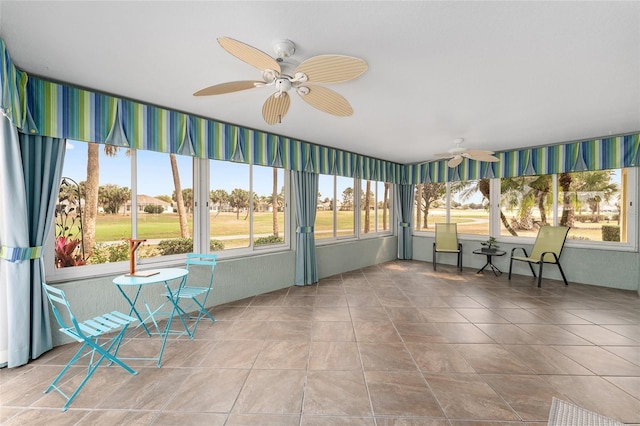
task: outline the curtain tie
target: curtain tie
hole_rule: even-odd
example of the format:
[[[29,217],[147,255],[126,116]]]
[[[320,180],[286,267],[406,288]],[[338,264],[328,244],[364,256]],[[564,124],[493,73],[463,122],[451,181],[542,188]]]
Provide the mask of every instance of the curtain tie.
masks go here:
[[[400,227],[407,228],[411,226],[409,222],[400,222],[399,225]]]
[[[301,226],[303,227],[298,227],[297,230],[298,233],[313,233],[314,231],[314,227],[312,226]]]
[[[21,262],[25,260],[31,260],[40,258],[42,255],[42,246],[30,247],[23,248],[19,247],[14,247],[2,246],[0,249],[0,258],[4,259],[10,262],[15,263]]]

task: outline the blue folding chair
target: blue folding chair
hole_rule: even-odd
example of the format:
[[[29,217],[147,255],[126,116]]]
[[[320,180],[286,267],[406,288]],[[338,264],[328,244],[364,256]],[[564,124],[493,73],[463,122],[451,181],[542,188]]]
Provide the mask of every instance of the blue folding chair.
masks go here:
[[[137,319],[117,311],[104,314],[82,322],[78,322],[63,291],[43,283],[41,284],[46,294],[53,312],[62,332],[77,341],[83,343],[81,347],[44,392],[47,393],[53,389],[65,397],[67,401],[61,409],[65,411],[101,363],[106,359],[117,364],[133,375],[138,373],[117,358],[117,353],[128,326]],[[70,396],[56,385],[75,362],[88,355],[90,356],[87,372],[85,377]],[[105,340],[100,344],[99,340],[103,335]],[[67,315],[69,323],[64,319]],[[89,350],[84,354],[85,348]]]
[[[187,283],[189,276],[185,277],[181,285],[177,291],[172,294],[164,293],[167,298],[173,297],[173,303],[178,314],[178,316],[190,338],[193,339],[198,325],[201,319],[206,316],[213,322],[217,321],[205,307],[210,292],[212,287],[217,254],[210,254],[188,253],[186,256],[186,269],[191,271],[191,267],[198,265],[210,267],[209,281],[208,285],[200,286],[188,286]],[[187,323],[187,320],[196,320],[190,327]],[[186,304],[180,304],[184,301]]]

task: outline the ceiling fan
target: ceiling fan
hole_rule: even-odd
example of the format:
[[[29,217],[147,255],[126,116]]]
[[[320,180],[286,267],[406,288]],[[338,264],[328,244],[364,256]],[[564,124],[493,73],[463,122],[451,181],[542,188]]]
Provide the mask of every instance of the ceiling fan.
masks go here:
[[[459,138],[454,141],[456,147],[451,149],[446,153],[435,154],[436,157],[441,158],[450,158],[447,164],[452,168],[457,166],[462,162],[463,158],[468,158],[473,160],[489,162],[496,162],[500,160],[494,156],[493,157],[494,151],[478,150],[468,150],[460,146],[464,140],[463,138]]]
[[[195,96],[219,95],[259,87],[272,86],[275,90],[263,105],[262,114],[265,122],[271,125],[281,123],[290,106],[289,90],[293,89],[306,102],[317,109],[336,116],[352,116],[353,109],[347,100],[336,92],[326,87],[316,85],[313,83],[337,83],[352,80],[366,71],[368,66],[364,60],[354,57],[339,55],[321,55],[312,57],[304,61],[290,73],[284,72],[280,64],[287,65],[283,61],[295,52],[295,44],[289,40],[282,40],[274,43],[275,59],[254,47],[228,37],[218,37],[218,42],[227,52],[262,71],[262,80],[250,81],[237,81],[218,84],[204,88],[194,93]]]

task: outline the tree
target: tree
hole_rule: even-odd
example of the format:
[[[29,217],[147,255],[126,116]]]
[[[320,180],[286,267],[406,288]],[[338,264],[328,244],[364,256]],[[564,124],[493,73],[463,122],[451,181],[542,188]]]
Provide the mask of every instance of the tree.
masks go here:
[[[366,184],[366,190],[362,194],[362,203],[364,211],[364,228],[363,233],[370,233],[370,212],[372,204],[372,201],[375,202],[374,199],[373,194],[371,190],[371,181],[367,179]]]
[[[93,252],[95,244],[95,238],[96,224],[98,209],[99,168],[99,145],[95,143],[88,143],[87,162],[87,179],[85,183],[85,201],[84,210],[83,237],[86,257],[90,257]]]
[[[221,207],[223,203],[225,203],[229,202],[230,197],[229,195],[225,190],[221,189],[216,189],[218,190],[214,190],[210,191],[210,198],[212,202],[218,205],[218,210],[216,214],[216,216],[220,213]]]
[[[344,211],[348,211],[353,209],[353,203],[354,199],[353,190],[351,187],[346,187],[342,194],[343,200],[340,210]]]
[[[129,188],[125,187],[119,187],[118,185],[110,184],[99,186],[98,193],[98,199],[101,205],[104,209],[105,213],[110,214],[117,214],[125,203],[131,200],[131,192]]]
[[[389,198],[388,198],[390,187],[390,183],[386,182],[384,184],[384,191],[383,212],[383,230],[387,230],[387,213],[389,206]]]
[[[272,195],[264,197],[264,202],[271,204],[273,219],[273,235],[277,237],[279,233],[278,222],[278,218],[277,213],[284,210],[284,187],[281,188],[280,192],[277,191],[277,170],[278,169],[274,168]]]
[[[190,233],[188,227],[186,209],[184,203],[177,163],[176,159],[175,154],[169,154],[174,186],[174,191],[177,207],[179,218],[181,238],[190,238]]]
[[[156,198],[165,202],[172,204],[173,200],[171,196],[167,195],[159,195],[154,198]]]
[[[417,230],[420,229],[421,220],[423,220],[423,228],[428,230],[428,219],[429,211],[433,203],[442,198],[446,192],[446,183],[426,183],[417,185],[416,189],[417,213],[416,222],[418,226]]]
[[[541,175],[531,182],[529,182],[529,186],[532,190],[539,212],[541,220],[541,226],[548,225],[546,213],[546,203],[547,197],[551,189],[551,175]]]
[[[586,193],[586,201],[592,214],[592,222],[599,222],[600,204],[603,201],[608,202],[614,194],[618,192],[618,188],[616,184],[611,182],[611,178],[612,172],[608,170],[602,171],[580,172],[573,174],[573,187],[576,192]]]
[[[571,174],[567,173],[561,173],[559,177],[558,183],[563,192],[563,208],[561,217],[560,221],[560,225],[565,226],[573,226],[574,216],[573,204],[572,206],[570,195],[572,179]]]
[[[229,198],[229,202],[232,207],[236,210],[236,214],[238,220],[239,218],[239,214],[241,209],[249,207],[249,192],[243,189],[235,188],[231,193]]]
[[[191,188],[187,188],[182,190],[182,197],[185,209],[187,213],[193,213],[193,191]],[[172,200],[177,202],[176,192],[174,191],[172,194]]]
[[[277,237],[279,236],[278,217],[278,194],[277,190],[278,186],[278,170],[274,166],[273,171],[273,181],[271,203],[272,209],[273,235]]]

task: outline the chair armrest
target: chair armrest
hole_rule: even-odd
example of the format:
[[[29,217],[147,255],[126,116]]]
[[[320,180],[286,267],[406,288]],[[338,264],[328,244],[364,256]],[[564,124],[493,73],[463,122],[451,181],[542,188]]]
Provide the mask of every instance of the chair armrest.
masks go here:
[[[516,248],[512,248],[511,253],[511,257],[515,256],[514,255],[514,252],[518,249],[522,250],[524,254],[525,257],[529,257],[529,256],[524,247],[514,247]]]
[[[559,257],[555,254],[557,253],[549,251],[547,252],[543,252],[541,255],[540,260],[545,263],[558,263],[559,261]],[[545,256],[548,254],[554,255],[553,256],[555,260],[551,262],[549,262],[545,261]]]

